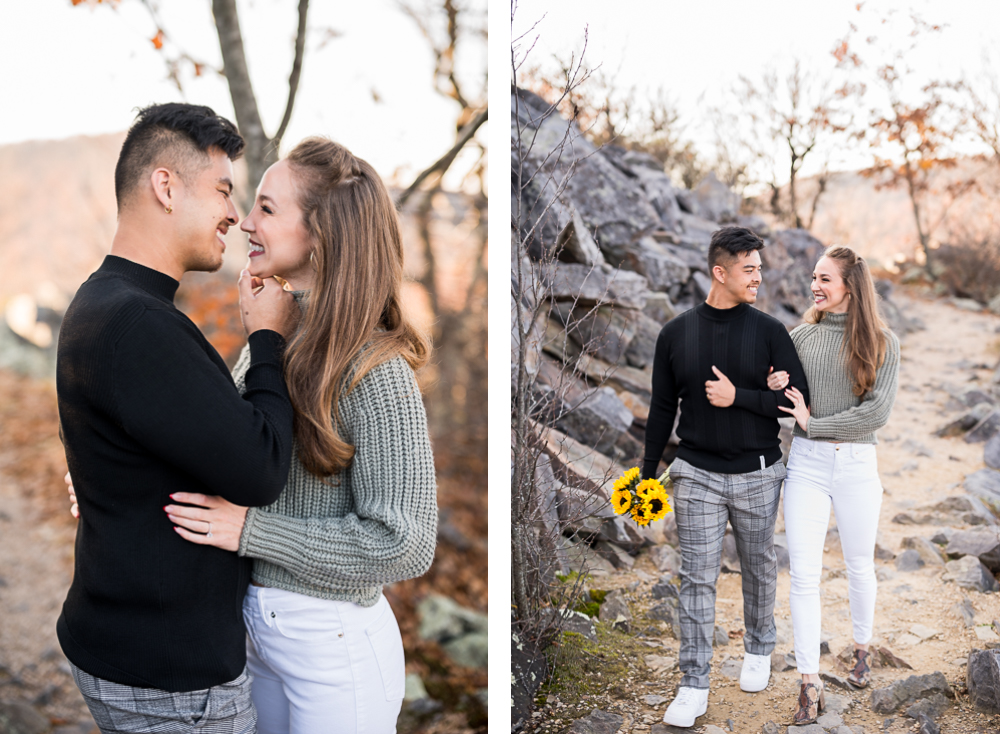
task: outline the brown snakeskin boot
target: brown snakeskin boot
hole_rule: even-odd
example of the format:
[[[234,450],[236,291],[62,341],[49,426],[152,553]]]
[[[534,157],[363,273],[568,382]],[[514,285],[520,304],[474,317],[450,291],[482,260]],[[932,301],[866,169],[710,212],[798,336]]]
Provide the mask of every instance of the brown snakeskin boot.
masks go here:
[[[820,712],[825,709],[825,698],[823,688],[811,683],[803,683],[801,687],[798,702],[799,708],[794,717],[793,725],[804,725],[816,722]]]
[[[855,649],[853,655],[854,665],[847,679],[851,684],[862,688],[867,686],[871,677],[871,672],[869,663],[870,653],[867,651]]]

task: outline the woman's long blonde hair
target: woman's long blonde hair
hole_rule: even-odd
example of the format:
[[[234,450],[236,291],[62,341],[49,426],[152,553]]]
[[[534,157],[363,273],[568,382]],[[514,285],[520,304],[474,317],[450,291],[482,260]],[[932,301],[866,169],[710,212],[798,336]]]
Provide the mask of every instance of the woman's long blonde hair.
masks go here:
[[[343,438],[337,400],[352,390],[368,371],[400,354],[415,371],[426,363],[430,349],[428,341],[411,324],[401,308],[403,257],[400,227],[395,207],[380,177],[368,163],[354,156],[344,147],[320,136],[304,139],[288,155],[304,224],[315,246],[311,257],[317,275],[300,328],[285,352],[285,376],[295,414],[295,435],[299,443],[298,457],[309,472],[321,478],[341,472],[351,464],[355,447]]]
[[[862,398],[874,387],[877,369],[884,363],[887,341],[884,330],[888,327],[879,313],[878,304],[879,297],[875,290],[873,280],[866,261],[848,246],[835,245],[826,249],[823,255],[836,263],[846,287],[850,298],[842,347],[842,354],[852,379],[854,395]],[[803,318],[807,323],[818,324],[826,314],[812,306],[806,312]]]

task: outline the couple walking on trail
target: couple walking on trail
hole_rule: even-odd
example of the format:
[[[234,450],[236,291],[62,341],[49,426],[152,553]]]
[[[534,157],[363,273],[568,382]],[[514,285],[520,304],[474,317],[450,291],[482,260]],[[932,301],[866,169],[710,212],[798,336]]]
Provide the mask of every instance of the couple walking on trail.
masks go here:
[[[765,690],[770,680],[770,655],[777,641],[773,614],[778,573],[773,537],[781,489],[784,482],[784,520],[790,559],[790,597],[796,661],[802,680],[793,720],[795,724],[814,723],[825,705],[820,673],[820,582],[823,548],[832,504],[847,566],[854,647],[850,683],[863,687],[871,680],[869,651],[876,599],[874,552],[882,492],[875,455],[876,431],[887,423],[897,390],[899,342],[879,316],[875,289],[866,261],[847,246],[830,246],[814,266],[811,289],[814,300],[801,325],[789,333],[779,321],[752,307],[763,278],[760,252],[765,243],[752,230],[728,226],[715,232],[707,255],[712,284],[705,302],[670,321],[660,332],[655,349],[652,391],[642,475],[653,479],[682,404],[677,433],[681,443],[670,469],[681,558],[679,604],[681,639],[679,665],[683,675],[677,695],[664,714],[664,723],[689,728],[707,711],[715,611],[715,591],[727,522],[731,524],[742,569],[745,633],[740,688],[751,693]],[[781,461],[778,418],[790,415],[796,419],[787,469]]]
[[[369,164],[329,139],[307,138],[265,172],[241,229],[249,235],[251,257],[239,279],[239,307],[249,341],[232,372],[190,319],[173,305],[184,272],[219,270],[225,249],[223,235],[240,221],[232,201],[234,164],[245,143],[233,124],[207,107],[169,103],[142,109],[126,137],[114,172],[119,221],[109,255],[78,291],[66,314],[58,344],[57,395],[74,514],[79,517],[74,576],[56,630],[79,688],[101,732],[201,732],[223,734],[393,733],[404,694],[404,654],[399,628],[381,586],[425,573],[435,554],[437,514],[434,466],[424,409],[414,373],[427,360],[429,345],[411,324],[401,304],[402,248],[397,211],[383,183]]]

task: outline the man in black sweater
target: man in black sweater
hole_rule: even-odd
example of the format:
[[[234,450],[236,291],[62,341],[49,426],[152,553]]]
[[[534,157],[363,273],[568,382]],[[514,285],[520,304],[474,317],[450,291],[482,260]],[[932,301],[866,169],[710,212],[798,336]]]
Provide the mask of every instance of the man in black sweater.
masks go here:
[[[257,730],[245,667],[245,631],[240,607],[250,578],[250,560],[210,546],[187,542],[164,520],[162,509],[178,491],[220,495],[242,506],[264,506],[276,500],[285,484],[291,461],[293,411],[281,369],[285,339],[294,332],[298,310],[291,295],[272,282],[256,291],[247,272],[240,278],[240,308],[253,356],[245,396],[241,397],[223,360],[191,321],[174,306],[173,298],[184,272],[218,270],[226,247],[222,237],[239,220],[232,202],[233,161],[242,153],[243,142],[234,125],[206,107],[172,103],[143,109],[125,139],[115,172],[119,219],[109,257],[78,291],[65,316],[58,345],[57,387],[62,436],[80,510],[73,581],[57,624],[58,637],[91,712],[103,732],[194,731],[239,733]]]
[[[784,472],[778,435],[779,405],[791,406],[781,391],[768,390],[766,380],[770,368],[788,371],[791,382],[809,398],[804,373],[787,330],[775,319],[752,307],[761,281],[761,239],[747,228],[726,227],[713,234],[708,257],[713,284],[705,302],[670,321],[659,334],[654,357],[652,397],[647,426],[643,478],[655,477],[681,402],[681,415],[677,431],[681,444],[670,470],[682,562],[679,611],[681,631],[680,667],[683,674],[678,694],[663,717],[666,723],[687,728],[706,711],[715,616],[715,591],[727,521],[731,523],[741,565],[744,598],[745,652],[740,684],[743,691],[761,691],[767,686],[776,636],[773,615],[777,568],[772,536]]]

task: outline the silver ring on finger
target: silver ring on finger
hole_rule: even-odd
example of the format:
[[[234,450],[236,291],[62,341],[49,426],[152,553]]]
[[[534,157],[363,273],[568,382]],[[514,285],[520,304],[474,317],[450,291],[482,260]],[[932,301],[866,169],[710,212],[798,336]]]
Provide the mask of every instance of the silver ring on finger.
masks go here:
[[[211,522],[208,522],[208,531],[206,536],[207,538],[211,538],[213,537],[211,527]]]

